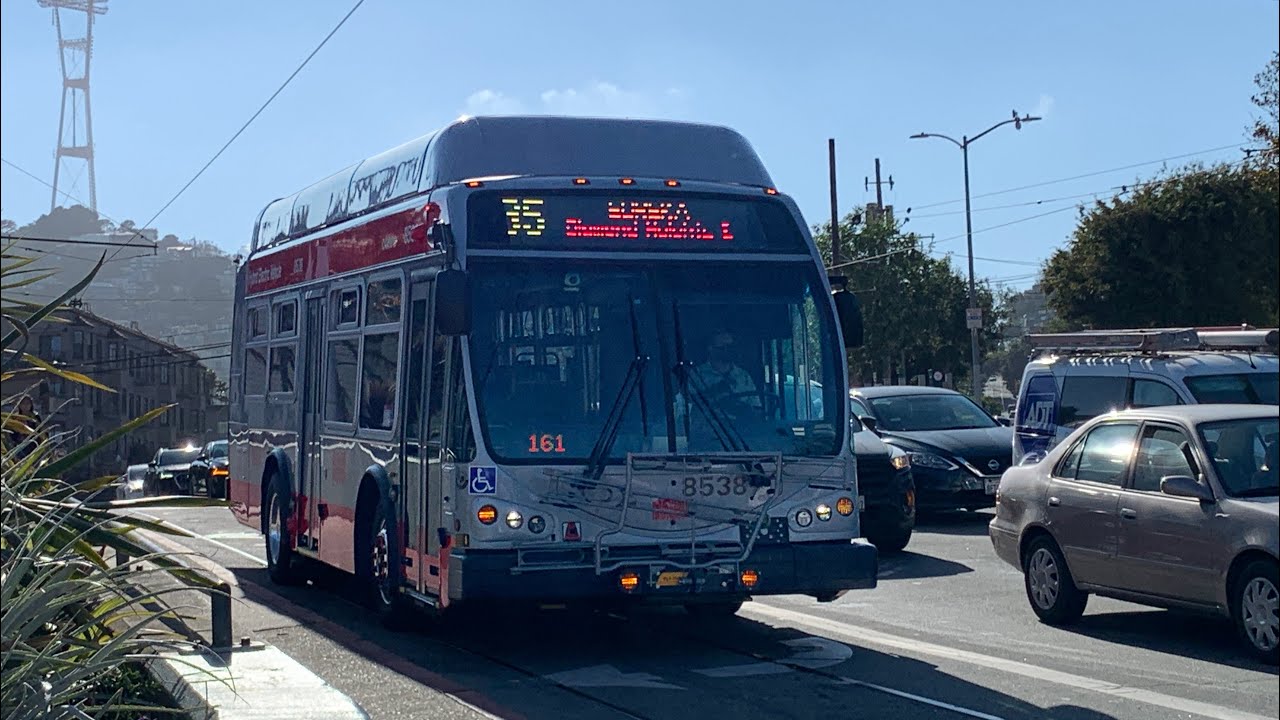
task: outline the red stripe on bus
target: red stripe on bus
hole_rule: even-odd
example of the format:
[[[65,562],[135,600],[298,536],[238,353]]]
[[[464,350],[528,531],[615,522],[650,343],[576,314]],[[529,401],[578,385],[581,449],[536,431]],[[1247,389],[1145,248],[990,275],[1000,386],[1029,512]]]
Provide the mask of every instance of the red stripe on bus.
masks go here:
[[[252,295],[385,263],[434,250],[430,240],[413,230],[422,226],[422,209],[412,208],[367,222],[335,234],[285,245],[249,260],[247,266],[246,293]]]

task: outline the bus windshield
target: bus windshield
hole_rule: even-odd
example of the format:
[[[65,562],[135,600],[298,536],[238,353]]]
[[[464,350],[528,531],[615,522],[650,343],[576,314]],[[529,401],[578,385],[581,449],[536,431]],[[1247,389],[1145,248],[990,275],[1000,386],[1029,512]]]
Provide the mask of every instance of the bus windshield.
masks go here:
[[[660,263],[511,259],[497,261],[477,258],[471,264],[476,302],[470,348],[481,426],[492,453],[505,462],[575,463],[588,460],[616,404],[626,401],[607,460],[621,461],[628,452],[699,453],[745,450],[801,456],[830,456],[838,453],[837,429],[842,412],[836,375],[839,370],[833,319],[815,269],[803,262],[735,264],[691,261]],[[640,371],[635,387],[626,392],[627,374]]]

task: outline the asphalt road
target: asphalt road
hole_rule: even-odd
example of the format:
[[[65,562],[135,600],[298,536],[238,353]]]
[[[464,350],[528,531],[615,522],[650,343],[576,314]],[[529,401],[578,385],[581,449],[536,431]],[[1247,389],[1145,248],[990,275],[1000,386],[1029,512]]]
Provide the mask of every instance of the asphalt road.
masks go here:
[[[768,597],[746,605],[735,619],[696,623],[677,610],[644,612],[624,617],[475,613],[401,632],[386,630],[351,598],[351,577],[335,574],[307,587],[281,588],[266,578],[261,536],[235,522],[226,509],[174,509],[150,512],[202,536],[181,540],[236,586],[235,634],[274,644],[359,703],[374,718],[519,718],[555,720],[610,718],[1054,718],[1078,720],[1204,718],[1247,720],[1277,717],[1280,705],[1276,671],[1242,656],[1227,623],[1093,597],[1080,625],[1063,630],[1039,624],[1027,605],[1019,573],[996,559],[986,535],[987,513],[965,513],[926,520],[902,555],[882,559],[880,586],[824,605],[804,597]]]

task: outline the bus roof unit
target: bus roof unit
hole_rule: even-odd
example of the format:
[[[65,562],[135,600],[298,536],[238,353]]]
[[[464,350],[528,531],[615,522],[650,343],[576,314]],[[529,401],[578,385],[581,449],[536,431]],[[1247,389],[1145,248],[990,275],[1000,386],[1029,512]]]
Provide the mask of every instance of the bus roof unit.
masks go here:
[[[611,176],[675,178],[756,186],[773,187],[772,179],[748,141],[736,131],[721,126],[671,121],[539,116],[505,116],[501,117],[464,117],[440,130],[357,163],[290,196],[273,201],[262,212],[254,232],[251,251],[269,247],[435,188],[470,179],[500,176]]]
[[[1151,353],[1201,350],[1277,352],[1278,329],[1256,329],[1245,327],[1240,329],[1172,328],[1110,330],[1027,335],[1031,345],[1036,351],[1066,354],[1079,353],[1124,352]]]

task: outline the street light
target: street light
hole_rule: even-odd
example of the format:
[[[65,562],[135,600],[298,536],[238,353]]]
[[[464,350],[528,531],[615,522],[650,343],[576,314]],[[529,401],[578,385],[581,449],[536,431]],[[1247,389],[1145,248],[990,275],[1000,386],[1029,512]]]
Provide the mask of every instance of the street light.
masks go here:
[[[1020,130],[1023,124],[1042,119],[1025,113],[1021,118],[1014,109],[1011,118],[996,124],[973,137],[963,136],[960,142],[947,135],[935,133],[919,133],[912,135],[909,139],[940,138],[950,141],[962,150],[964,166],[966,232],[968,248],[968,296],[970,312],[974,312],[977,308],[973,250],[969,176],[968,149],[971,144],[996,129],[1010,123]],[[969,321],[967,313],[967,322],[970,326],[971,337],[972,397],[981,405],[981,386],[978,335],[981,324],[980,318],[976,324]]]

